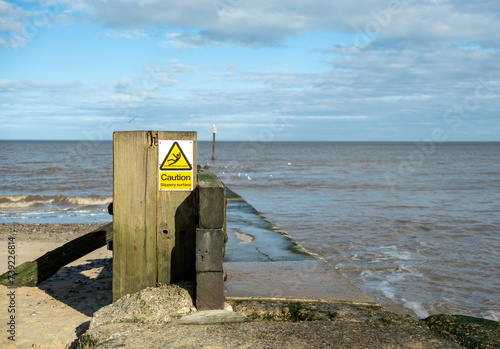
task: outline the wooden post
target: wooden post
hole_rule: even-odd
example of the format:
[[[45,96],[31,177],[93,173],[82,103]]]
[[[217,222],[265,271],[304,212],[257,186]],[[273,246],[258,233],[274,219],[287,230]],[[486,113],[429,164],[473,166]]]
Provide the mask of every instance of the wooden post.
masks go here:
[[[215,141],[217,130],[216,126],[214,124],[212,130],[213,135],[212,152],[212,160],[215,160]]]
[[[211,172],[200,172],[198,177],[199,187],[199,227],[196,232],[196,305],[199,310],[220,309],[224,309],[224,283],[223,276],[222,261],[224,253],[224,245],[227,240],[227,235],[225,231],[225,187],[215,173]]]
[[[195,186],[197,177],[196,154],[196,132],[142,131],[114,132],[113,146],[114,150],[113,201],[113,302],[127,294],[136,292],[147,287],[176,282],[180,280],[195,278],[195,249],[197,206]],[[192,141],[192,149],[191,160],[193,188],[189,190],[160,190],[161,174],[172,174],[174,178],[178,172],[160,172],[160,164],[164,162],[169,165],[175,162],[168,159],[159,159],[159,145],[163,141]],[[185,151],[175,147],[174,155],[180,155],[179,165],[186,156]]]

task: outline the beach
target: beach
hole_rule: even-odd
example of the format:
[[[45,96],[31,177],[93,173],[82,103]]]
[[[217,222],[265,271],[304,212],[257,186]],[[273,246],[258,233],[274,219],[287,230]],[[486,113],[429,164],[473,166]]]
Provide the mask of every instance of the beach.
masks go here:
[[[1,328],[0,347],[5,348],[69,348],[76,341],[78,336],[87,330],[90,319],[95,311],[112,302],[111,286],[112,278],[112,253],[103,247],[67,265],[53,276],[36,287],[26,287],[10,288],[0,285],[0,309],[4,309],[0,313]],[[89,232],[100,225],[93,224],[12,224],[0,224],[1,243],[0,248],[0,274],[6,272],[8,267],[8,237],[15,237],[16,265],[32,260],[70,240]],[[11,315],[15,315],[15,341],[9,340],[8,325]],[[7,311],[12,298],[5,296],[15,291],[14,314]]]
[[[460,348],[454,336],[447,332],[430,330],[425,321],[392,313],[374,303],[361,304],[354,302],[279,300],[275,298],[258,298],[226,299],[227,304],[235,311],[254,321],[243,323],[205,323],[189,325],[175,323],[149,324],[147,318],[141,321],[111,317],[111,322],[89,328],[94,312],[112,304],[112,253],[103,247],[61,268],[55,275],[36,286],[11,288],[0,285],[0,301],[2,332],[0,348],[77,348],[82,339],[88,345],[94,343],[103,348],[190,348],[195,347],[228,349],[237,348],[389,348]],[[34,259],[55,248],[96,228],[97,224],[13,224],[0,224],[1,241],[0,258],[4,266],[8,264],[10,238],[15,237],[16,265]],[[494,329],[493,334],[486,332],[493,344],[498,343],[498,331]],[[229,268],[229,280],[235,282],[239,275]],[[480,344],[485,337],[483,330],[478,326]],[[244,245],[251,253],[251,242],[242,239]],[[261,287],[274,289],[272,279],[268,284]],[[164,304],[170,299],[159,299],[153,302]],[[281,262],[260,262],[267,265],[277,264]],[[130,311],[123,308],[119,313],[126,314]],[[16,312],[8,313],[13,307]],[[469,336],[470,329],[463,336]]]
[[[343,343],[340,347],[356,347],[362,343],[380,347],[391,345],[399,346],[413,343],[415,348],[425,347],[422,343],[457,349],[457,345],[438,338],[419,324],[414,325],[415,319],[405,319],[399,326],[388,325],[377,319],[376,325],[359,321],[369,314],[384,311],[376,308],[342,306],[345,314],[335,323],[322,321],[308,322],[255,322],[239,324],[184,326],[144,326],[140,324],[114,324],[96,329],[101,335],[115,337],[119,341],[103,346],[112,348],[119,344],[126,348],[188,347],[192,346],[226,348],[235,347],[250,348],[277,347],[293,348],[315,346],[328,348]],[[77,348],[78,338],[88,330],[93,313],[112,302],[111,282],[112,276],[111,252],[103,247],[69,264],[47,280],[35,287],[25,287],[11,288],[0,286],[1,295],[15,292],[15,341],[9,340],[8,327],[9,315],[8,310],[10,298],[6,296],[0,297],[1,321],[3,334],[0,338],[0,348]],[[0,234],[4,246],[0,250],[2,266],[7,266],[8,248],[4,247],[8,238],[14,236],[18,264],[34,259],[48,251],[97,227],[93,224],[13,224],[0,224]],[[248,314],[256,308],[255,304],[245,307],[238,301],[239,312]],[[392,313],[384,313],[383,317],[394,319]]]

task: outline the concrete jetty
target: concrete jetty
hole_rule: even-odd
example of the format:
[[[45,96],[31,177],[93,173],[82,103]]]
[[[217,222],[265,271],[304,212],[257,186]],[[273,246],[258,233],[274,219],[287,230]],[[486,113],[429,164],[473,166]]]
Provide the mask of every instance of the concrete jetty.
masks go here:
[[[226,248],[226,255],[224,259],[224,268],[228,275],[228,279],[225,283],[225,299],[265,299],[288,300],[345,302],[361,304],[377,304],[373,299],[364,293],[323,260],[309,252],[278,227],[260,215],[256,209],[236,193],[226,188],[227,201],[227,231],[229,238]]]

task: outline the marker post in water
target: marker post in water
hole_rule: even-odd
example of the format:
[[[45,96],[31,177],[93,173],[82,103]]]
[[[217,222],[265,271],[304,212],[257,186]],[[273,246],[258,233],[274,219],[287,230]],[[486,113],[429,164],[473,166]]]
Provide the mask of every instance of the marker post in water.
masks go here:
[[[213,136],[212,153],[212,160],[215,160],[215,141],[217,130],[216,126],[214,125],[213,124],[212,130]]]

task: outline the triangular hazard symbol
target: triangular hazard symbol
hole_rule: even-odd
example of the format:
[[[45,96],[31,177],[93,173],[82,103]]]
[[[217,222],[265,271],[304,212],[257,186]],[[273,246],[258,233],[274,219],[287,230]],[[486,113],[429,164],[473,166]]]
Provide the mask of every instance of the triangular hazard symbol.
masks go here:
[[[171,148],[167,154],[160,167],[160,170],[192,170],[192,166],[187,159],[181,148],[177,142],[174,142]]]

